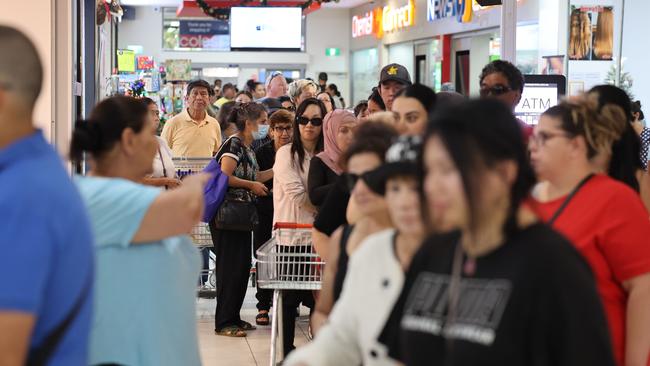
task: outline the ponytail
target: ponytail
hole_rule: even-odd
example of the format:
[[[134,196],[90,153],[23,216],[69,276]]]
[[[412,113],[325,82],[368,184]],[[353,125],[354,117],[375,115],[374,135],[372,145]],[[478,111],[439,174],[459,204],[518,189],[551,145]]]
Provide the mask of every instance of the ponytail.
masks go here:
[[[90,153],[94,159],[99,159],[104,154],[113,148],[116,143],[120,141],[124,130],[130,128],[136,133],[140,133],[144,127],[148,111],[146,104],[140,100],[130,97],[119,96],[106,99],[98,104],[92,111],[89,119],[76,121],[70,147],[70,157],[73,162],[81,162],[84,152]]]

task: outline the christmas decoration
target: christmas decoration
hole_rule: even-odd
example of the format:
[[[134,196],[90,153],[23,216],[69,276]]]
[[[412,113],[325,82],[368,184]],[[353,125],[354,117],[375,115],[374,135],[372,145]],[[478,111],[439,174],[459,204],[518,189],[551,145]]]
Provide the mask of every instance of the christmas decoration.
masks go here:
[[[621,64],[621,68],[620,79],[617,81],[616,79],[618,62],[613,62],[610,68],[604,81],[607,84],[613,85],[617,86],[627,92],[628,96],[633,100],[634,96],[632,92],[633,83],[633,79],[629,72],[625,71],[623,67],[624,59]]]

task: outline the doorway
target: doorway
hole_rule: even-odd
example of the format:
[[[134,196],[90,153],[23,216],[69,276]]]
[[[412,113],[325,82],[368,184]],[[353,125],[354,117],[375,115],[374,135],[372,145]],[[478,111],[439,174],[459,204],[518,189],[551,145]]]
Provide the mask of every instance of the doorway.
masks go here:
[[[455,83],[456,91],[460,93],[465,96],[469,96],[470,92],[470,50],[465,50],[456,52],[455,73]]]
[[[415,82],[423,85],[427,85],[427,62],[426,55],[415,55]]]

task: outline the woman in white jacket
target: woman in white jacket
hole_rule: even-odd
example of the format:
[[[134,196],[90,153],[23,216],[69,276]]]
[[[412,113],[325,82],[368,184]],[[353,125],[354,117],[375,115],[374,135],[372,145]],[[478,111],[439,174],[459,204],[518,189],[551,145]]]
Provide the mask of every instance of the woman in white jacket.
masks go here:
[[[325,107],[320,100],[313,98],[307,98],[298,107],[293,128],[293,142],[280,148],[277,152],[273,169],[274,173],[273,194],[274,212],[273,223],[284,222],[304,224],[312,224],[317,210],[310,201],[308,195],[308,183],[309,168],[312,157],[323,151],[324,142],[322,132],[323,119],[326,113]],[[314,308],[314,299],[311,291],[304,291],[292,290],[283,292],[283,309],[278,309],[283,311],[283,342],[285,356],[294,349],[293,343],[295,330],[295,309],[301,302],[310,308]],[[296,247],[294,253],[299,253],[308,250],[303,247]]]
[[[341,296],[331,312],[327,323],[321,328],[313,342],[293,352],[284,365],[290,366],[305,365],[314,366],[337,365],[355,365],[374,366],[395,365],[395,361],[388,358],[386,347],[377,341],[379,335],[401,291],[404,279],[404,274],[423,239],[424,231],[421,222],[418,183],[416,176],[418,152],[421,141],[419,137],[405,137],[400,139],[387,151],[386,162],[372,175],[376,182],[368,182],[370,187],[385,196],[391,218],[396,228],[383,231],[368,237],[351,257]]]

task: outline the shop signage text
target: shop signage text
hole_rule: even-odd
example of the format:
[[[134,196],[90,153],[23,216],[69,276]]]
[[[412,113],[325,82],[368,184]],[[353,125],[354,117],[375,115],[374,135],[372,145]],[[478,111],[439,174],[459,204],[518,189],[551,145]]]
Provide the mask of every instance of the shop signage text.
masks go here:
[[[415,8],[413,0],[409,0],[407,4],[403,6],[394,8],[389,5],[383,8],[382,21],[382,28],[384,32],[390,32],[412,26],[414,23],[414,10]]]
[[[356,38],[375,34],[376,38],[381,38],[385,32],[390,32],[406,28],[415,24],[415,5],[414,0],[409,0],[407,4],[398,7],[394,7],[389,5],[382,7],[378,7],[359,16],[355,15],[352,19],[352,37]]]
[[[427,0],[427,17],[428,21],[433,21],[446,18],[455,17],[458,22],[465,23],[472,21],[473,7],[474,0]]]

